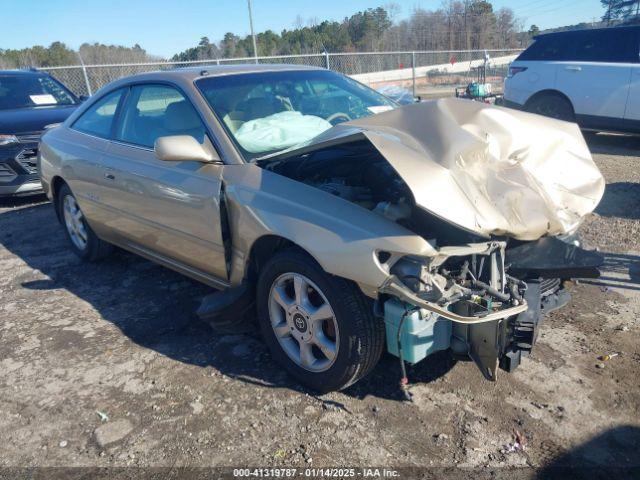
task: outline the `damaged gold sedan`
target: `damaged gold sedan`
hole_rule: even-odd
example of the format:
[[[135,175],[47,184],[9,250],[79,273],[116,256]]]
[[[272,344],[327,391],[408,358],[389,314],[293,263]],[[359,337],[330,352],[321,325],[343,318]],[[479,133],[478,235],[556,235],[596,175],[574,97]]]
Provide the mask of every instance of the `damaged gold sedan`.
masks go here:
[[[563,280],[597,276],[601,255],[581,249],[575,233],[584,217],[595,209],[603,194],[605,184],[576,125],[466,100],[446,99],[400,107],[376,92],[344,76],[326,70],[293,66],[248,65],[151,73],[123,79],[106,86],[59,127],[44,134],[38,156],[42,181],[75,252],[87,261],[101,259],[115,244],[219,289],[204,299],[198,314],[220,331],[250,330],[258,324],[274,358],[299,381],[321,392],[350,386],[373,369],[384,349],[413,364],[442,349],[476,362],[485,378],[495,381],[498,367],[511,372],[534,345],[542,315],[569,302]]]

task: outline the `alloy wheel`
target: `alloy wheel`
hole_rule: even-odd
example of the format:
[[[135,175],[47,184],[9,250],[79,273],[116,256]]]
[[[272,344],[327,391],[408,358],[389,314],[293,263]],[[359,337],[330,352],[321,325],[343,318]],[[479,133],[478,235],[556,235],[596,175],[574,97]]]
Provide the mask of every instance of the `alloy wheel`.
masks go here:
[[[335,314],[324,294],[310,279],[300,273],[285,273],[276,278],[271,287],[269,295],[269,313],[271,325],[278,341],[283,350],[295,364],[304,369],[313,372],[322,372],[330,368],[336,360],[339,346],[339,333]]]
[[[76,202],[75,198],[71,195],[66,195],[63,200],[63,213],[66,229],[74,245],[80,250],[85,250],[87,246],[88,237],[83,214]]]

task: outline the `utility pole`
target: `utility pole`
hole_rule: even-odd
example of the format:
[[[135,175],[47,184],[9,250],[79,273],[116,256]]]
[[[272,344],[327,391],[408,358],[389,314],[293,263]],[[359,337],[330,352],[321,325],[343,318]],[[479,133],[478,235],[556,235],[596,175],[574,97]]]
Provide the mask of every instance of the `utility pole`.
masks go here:
[[[85,86],[87,90],[87,94],[90,96],[94,95],[93,94],[91,86],[89,80],[86,67],[81,56],[80,51],[78,48],[77,55],[77,56],[80,62],[83,75],[85,83]]]
[[[258,62],[258,58],[256,39],[254,31],[252,13],[252,4],[251,0],[247,0],[248,2],[249,17],[251,34],[252,38],[254,54],[254,60],[257,65]]]
[[[468,50],[470,49],[470,41],[468,28],[467,19],[467,11],[469,3],[467,0],[465,0],[464,3],[464,21],[465,45],[465,49]]]

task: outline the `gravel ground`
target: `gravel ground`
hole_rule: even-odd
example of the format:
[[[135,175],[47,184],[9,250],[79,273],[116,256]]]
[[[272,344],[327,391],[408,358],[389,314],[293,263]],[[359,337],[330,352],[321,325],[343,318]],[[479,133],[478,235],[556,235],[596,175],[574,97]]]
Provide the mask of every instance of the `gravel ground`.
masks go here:
[[[401,402],[397,386],[399,375],[397,361],[386,355],[371,376],[343,392],[317,396],[296,386],[273,362],[258,336],[218,336],[192,316],[206,287],[128,253],[120,253],[99,264],[83,264],[69,251],[50,205],[33,199],[2,203],[0,212],[0,467],[75,466],[314,466],[458,467],[453,472],[477,479],[470,467],[484,467],[484,473],[526,472],[558,466],[640,467],[640,321],[640,156],[640,138],[602,135],[589,137],[590,146],[608,184],[603,202],[581,229],[586,243],[606,253],[606,271],[601,279],[570,285],[573,298],[568,307],[549,316],[542,327],[537,347],[514,374],[502,373],[495,384],[484,381],[473,363],[455,362],[444,352],[410,369],[414,403]],[[526,441],[525,450],[508,452],[517,431]],[[609,361],[598,361],[599,354],[620,353]],[[619,470],[617,480],[629,474]]]

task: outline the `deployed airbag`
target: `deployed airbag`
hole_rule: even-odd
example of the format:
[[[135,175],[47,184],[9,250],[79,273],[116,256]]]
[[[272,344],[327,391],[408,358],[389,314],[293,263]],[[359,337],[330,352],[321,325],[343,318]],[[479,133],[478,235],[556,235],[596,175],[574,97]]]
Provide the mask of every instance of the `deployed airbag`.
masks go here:
[[[287,148],[300,143],[305,142],[332,127],[331,123],[320,117],[309,115],[305,115],[297,111],[284,111],[261,118],[248,121],[242,124],[235,134],[235,138],[246,151],[253,153],[258,153]]]
[[[285,158],[328,146],[367,139],[392,166],[411,190],[417,206],[455,225],[480,235],[507,235],[523,240],[534,240],[546,235],[558,235],[574,231],[585,216],[595,208],[603,195],[605,182],[593,160],[577,125],[528,113],[466,100],[450,98],[409,105],[387,112],[337,125],[307,143],[274,157]]]

